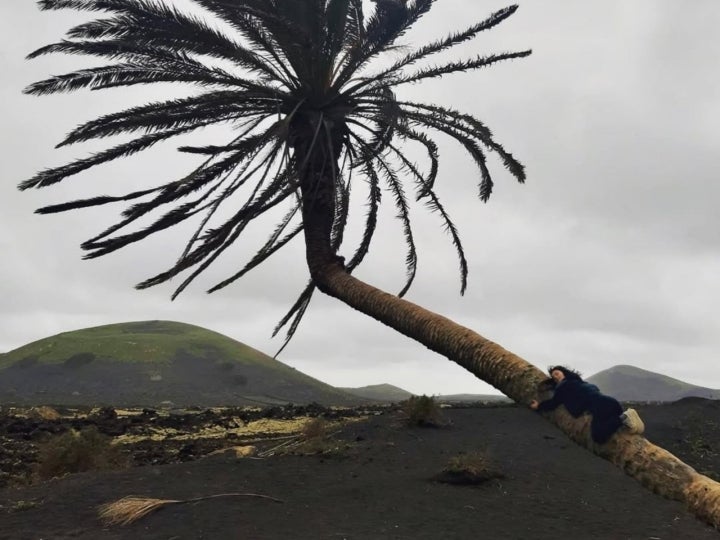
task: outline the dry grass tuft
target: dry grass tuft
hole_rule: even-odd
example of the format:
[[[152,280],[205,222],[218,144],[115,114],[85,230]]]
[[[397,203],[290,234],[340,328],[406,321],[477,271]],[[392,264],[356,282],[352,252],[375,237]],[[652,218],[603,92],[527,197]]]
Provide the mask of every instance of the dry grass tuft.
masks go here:
[[[485,452],[477,451],[476,452],[466,453],[452,457],[443,471],[435,477],[435,480],[446,483],[457,484],[475,485],[483,483],[489,480],[504,478],[504,474],[496,463]]]
[[[60,412],[49,406],[38,406],[36,407],[32,407],[28,412],[28,417],[33,419],[40,420],[50,421],[57,420],[61,418]]]
[[[98,510],[100,520],[106,525],[128,525],[159,509],[172,504],[182,504],[206,500],[223,497],[250,497],[261,498],[279,503],[284,502],[279,499],[265,495],[253,493],[224,493],[182,500],[174,499],[164,499],[148,498],[133,496],[127,496],[115,502],[101,505]]]
[[[320,417],[316,417],[308,420],[303,426],[301,430],[301,434],[306,440],[319,439],[325,438],[328,434],[328,422],[324,419]]]

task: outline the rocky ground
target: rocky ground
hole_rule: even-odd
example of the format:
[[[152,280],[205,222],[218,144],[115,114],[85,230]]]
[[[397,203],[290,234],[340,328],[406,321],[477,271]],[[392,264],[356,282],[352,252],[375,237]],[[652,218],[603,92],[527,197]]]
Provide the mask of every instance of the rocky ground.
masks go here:
[[[139,409],[42,407],[28,408],[7,407],[0,410],[0,487],[28,485],[39,480],[36,473],[41,449],[52,446],[63,434],[71,431],[82,432],[89,429],[95,429],[109,440],[125,459],[127,466],[159,465],[193,460],[224,448],[252,445],[259,451],[267,450],[287,440],[298,438],[304,424],[311,418],[322,418],[329,425],[381,413],[389,407],[330,408],[315,404],[304,406],[287,405],[262,408],[226,408],[169,410]]]

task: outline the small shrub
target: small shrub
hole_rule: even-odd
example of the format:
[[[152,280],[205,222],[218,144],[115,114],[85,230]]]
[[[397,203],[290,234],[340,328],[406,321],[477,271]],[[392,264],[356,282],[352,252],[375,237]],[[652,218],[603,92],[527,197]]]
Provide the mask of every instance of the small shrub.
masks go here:
[[[453,484],[462,484],[471,485],[480,484],[492,479],[504,478],[504,474],[496,463],[484,452],[476,451],[477,452],[465,453],[452,457],[442,472],[434,478],[438,481]]]
[[[39,479],[46,479],[63,476],[63,475],[97,469],[104,469],[121,468],[127,466],[128,460],[117,447],[111,445],[110,438],[102,434],[93,426],[80,431],[71,430],[47,440],[40,448],[36,472]]]
[[[405,425],[416,426],[439,427],[445,424],[442,415],[439,403],[432,397],[423,395],[421,396],[413,396],[406,400],[400,403]]]

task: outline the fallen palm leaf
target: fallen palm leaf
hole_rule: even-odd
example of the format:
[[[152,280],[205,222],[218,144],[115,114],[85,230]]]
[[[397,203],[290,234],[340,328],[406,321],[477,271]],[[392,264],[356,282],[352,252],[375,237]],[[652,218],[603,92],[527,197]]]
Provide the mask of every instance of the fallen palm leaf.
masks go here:
[[[311,437],[300,435],[293,436],[291,439],[287,440],[276,446],[258,453],[258,457],[270,457],[275,455],[279,452],[286,452],[291,449],[299,447],[313,440],[325,440],[330,439],[341,432],[339,430],[320,437]]]
[[[127,496],[115,502],[104,504],[99,507],[99,516],[102,522],[107,525],[127,525],[136,521],[154,511],[167,505],[188,503],[223,497],[233,497],[237,496],[261,498],[270,500],[274,502],[282,503],[283,501],[279,499],[265,495],[253,493],[225,493],[180,500],[176,499],[160,499],[131,496]]]
[[[274,455],[278,451],[282,449],[283,450],[294,447],[300,444],[302,441],[301,437],[295,435],[292,439],[285,441],[278,445],[257,454],[261,457],[268,457]]]

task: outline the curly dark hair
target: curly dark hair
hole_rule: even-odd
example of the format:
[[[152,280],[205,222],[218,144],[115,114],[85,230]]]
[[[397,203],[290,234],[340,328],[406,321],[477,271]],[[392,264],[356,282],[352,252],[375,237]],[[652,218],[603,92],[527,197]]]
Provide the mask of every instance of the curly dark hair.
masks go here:
[[[552,366],[548,368],[548,373],[552,375],[552,372],[556,370],[561,371],[564,375],[566,379],[571,380],[573,379],[582,381],[581,373],[575,370],[568,368],[564,366],[556,365],[558,366]]]
[[[548,368],[548,374],[551,374],[553,371],[558,370],[562,372],[565,376],[566,380],[576,380],[581,381],[583,380],[581,376],[580,372],[577,371],[564,366],[556,365]],[[557,384],[553,378],[549,377],[541,382],[539,386],[541,390],[554,389]]]

